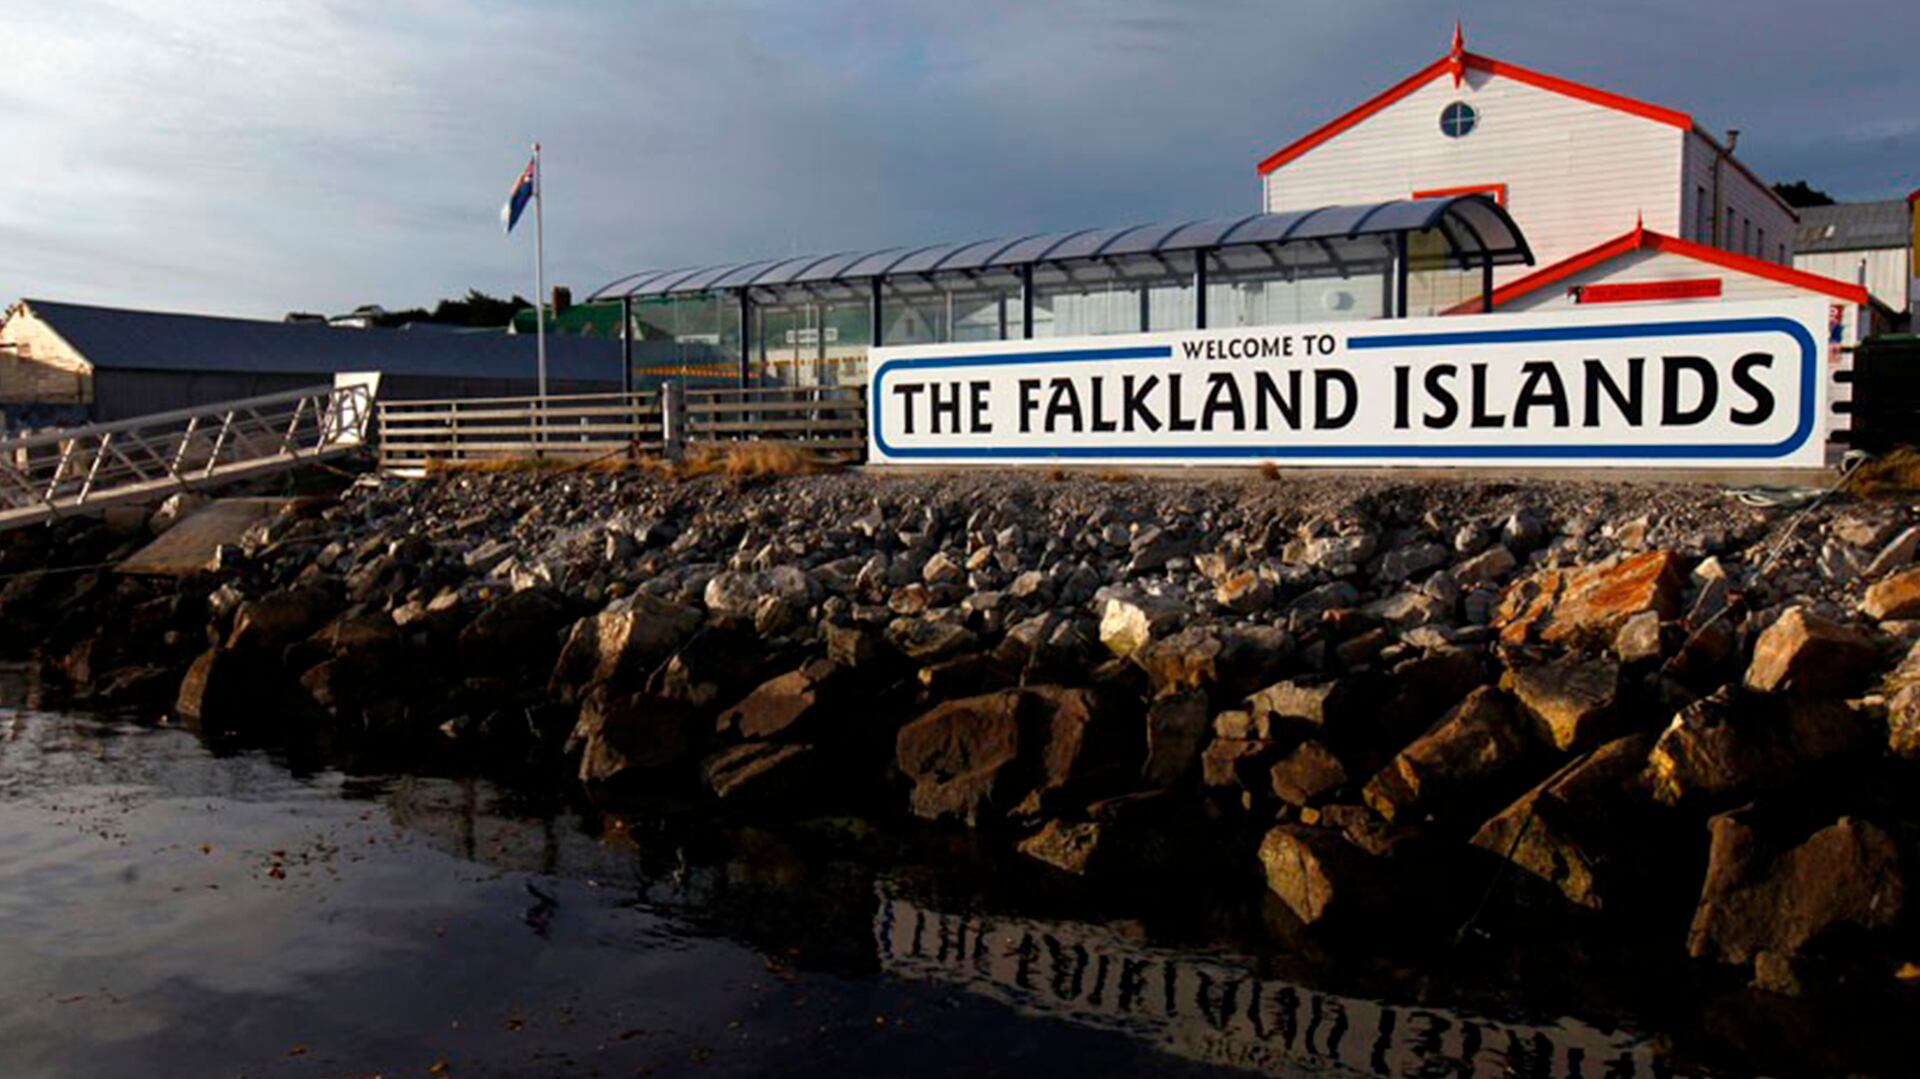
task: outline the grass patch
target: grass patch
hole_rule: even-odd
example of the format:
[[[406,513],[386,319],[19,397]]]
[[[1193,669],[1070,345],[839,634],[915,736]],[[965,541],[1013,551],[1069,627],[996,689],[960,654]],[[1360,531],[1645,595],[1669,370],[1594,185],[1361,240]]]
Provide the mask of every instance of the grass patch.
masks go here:
[[[430,459],[423,468],[430,474],[537,474],[646,472],[665,477],[681,479],[715,475],[733,478],[755,478],[812,475],[840,470],[844,461],[794,444],[771,442],[710,443],[692,447],[682,461],[671,462],[654,455],[636,456],[624,450],[593,457],[554,455],[536,457],[531,455],[465,460]]]
[[[1912,447],[1901,447],[1882,456],[1866,462],[1853,475],[1850,486],[1856,493],[1869,497],[1888,497],[1912,495],[1920,492],[1920,451]]]
[[[649,461],[649,465],[665,474],[680,477],[719,475],[735,478],[753,478],[815,475],[839,470],[843,463],[828,456],[791,443],[777,442],[739,442],[694,446],[682,462]]]

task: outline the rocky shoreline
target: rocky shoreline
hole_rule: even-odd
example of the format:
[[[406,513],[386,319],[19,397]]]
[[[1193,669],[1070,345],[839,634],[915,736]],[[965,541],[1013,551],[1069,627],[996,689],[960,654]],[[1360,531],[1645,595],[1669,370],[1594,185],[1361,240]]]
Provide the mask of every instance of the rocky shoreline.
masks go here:
[[[1841,495],[1809,511],[1747,506],[1717,488],[1590,483],[1395,482],[1309,476],[1200,481],[1067,475],[819,476],[744,480],[585,473],[451,474],[416,482],[364,478],[338,495],[295,499],[193,575],[125,576],[110,569],[173,519],[65,522],[0,538],[0,649],[33,663],[41,704],[169,716],[221,744],[291,743],[403,761],[460,759],[511,777],[575,776],[595,801],[777,819],[826,807],[906,815],[965,830],[1073,876],[1149,889],[1200,878],[1267,894],[1276,919],[1304,939],[1366,926],[1457,939],[1522,909],[1573,931],[1637,937],[1651,953],[1748,971],[1756,986],[1791,995],[1849,986],[1911,994],[1920,975],[1915,912],[1906,895],[1920,860],[1920,507]]]

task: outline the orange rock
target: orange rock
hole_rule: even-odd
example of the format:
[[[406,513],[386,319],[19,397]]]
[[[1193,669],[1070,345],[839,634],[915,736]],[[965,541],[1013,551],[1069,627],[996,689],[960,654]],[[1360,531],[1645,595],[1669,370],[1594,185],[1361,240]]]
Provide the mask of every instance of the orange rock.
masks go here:
[[[1504,642],[1518,645],[1531,640],[1556,644],[1605,643],[1633,616],[1651,610],[1665,620],[1676,616],[1682,587],[1677,556],[1668,551],[1650,551],[1620,561],[1579,570],[1545,570],[1513,583],[1504,593],[1493,622]]]
[[[1790,689],[1805,693],[1838,693],[1858,687],[1878,657],[1878,649],[1870,638],[1858,630],[1822,619],[1797,606],[1789,608],[1758,637],[1744,681],[1748,688],[1762,693]]]
[[[1914,568],[1891,575],[1866,589],[1859,610],[1878,621],[1893,619],[1910,619],[1920,614],[1920,568]]]

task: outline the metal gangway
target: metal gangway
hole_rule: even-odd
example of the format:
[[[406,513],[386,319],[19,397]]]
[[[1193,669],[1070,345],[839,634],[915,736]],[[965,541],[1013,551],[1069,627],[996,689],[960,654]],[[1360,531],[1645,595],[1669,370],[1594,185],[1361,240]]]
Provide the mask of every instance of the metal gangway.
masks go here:
[[[56,429],[0,441],[0,531],[120,505],[156,501],[175,493],[268,475],[352,452],[362,446],[373,410],[374,383],[344,380],[338,384],[224,402],[83,427]]]

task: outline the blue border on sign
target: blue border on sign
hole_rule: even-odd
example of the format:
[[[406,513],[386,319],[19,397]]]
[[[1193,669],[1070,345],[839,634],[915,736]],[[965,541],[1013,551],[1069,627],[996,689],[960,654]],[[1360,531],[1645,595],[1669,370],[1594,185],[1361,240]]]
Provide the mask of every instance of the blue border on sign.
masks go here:
[[[1794,431],[1780,442],[1764,445],[1689,443],[1634,445],[1268,445],[983,447],[979,446],[895,448],[882,438],[882,383],[891,371],[1130,359],[1174,360],[1172,345],[1135,346],[898,359],[885,362],[873,373],[869,423],[875,445],[890,458],[996,459],[1147,458],[1245,459],[1398,457],[1411,459],[1534,458],[1669,458],[1760,459],[1787,456],[1802,446],[1812,434],[1819,362],[1818,347],[1803,325],[1784,317],[1764,316],[1663,322],[1385,334],[1356,334],[1346,339],[1349,352],[1435,346],[1613,339],[1629,337],[1675,337],[1747,332],[1780,332],[1799,344],[1802,352],[1799,419]]]

